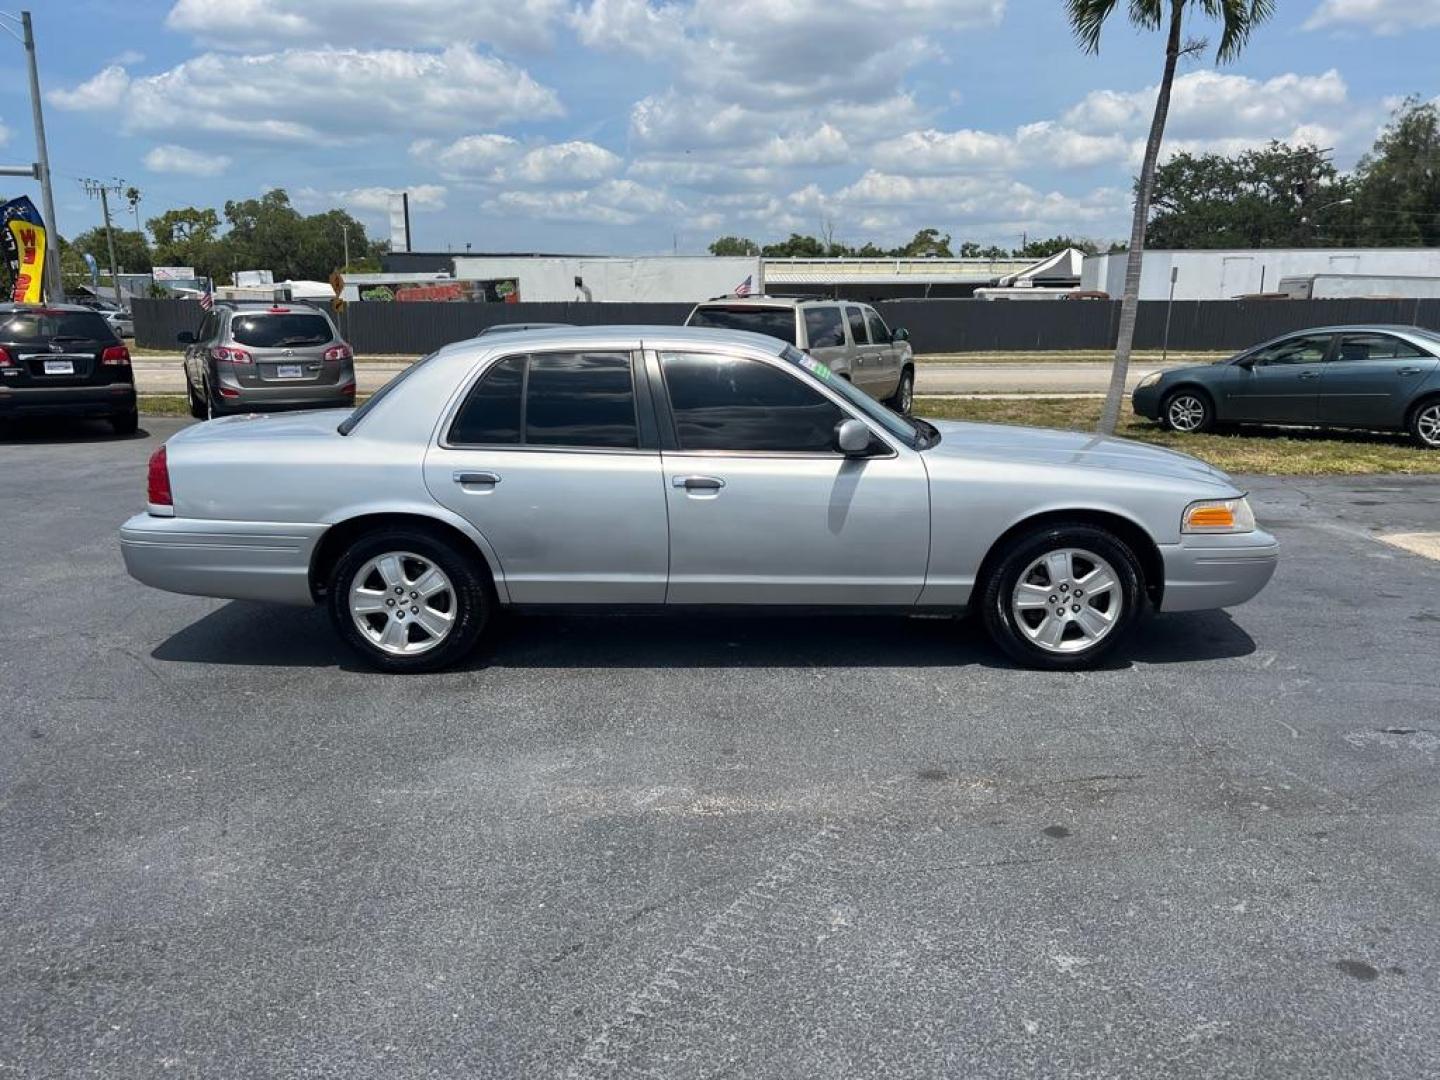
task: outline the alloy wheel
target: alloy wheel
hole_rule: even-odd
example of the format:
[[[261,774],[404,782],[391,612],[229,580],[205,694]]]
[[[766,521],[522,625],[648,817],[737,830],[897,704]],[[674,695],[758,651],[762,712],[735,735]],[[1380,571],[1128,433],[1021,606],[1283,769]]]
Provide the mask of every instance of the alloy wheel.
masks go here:
[[[1419,411],[1415,420],[1415,430],[1422,442],[1429,447],[1440,448],[1440,401],[1428,405]]]
[[[393,551],[379,555],[366,562],[352,578],[348,601],[349,610],[356,626],[370,643],[384,652],[399,656],[414,656],[430,651],[444,642],[455,624],[457,609],[456,591],[449,577],[431,559],[406,551]]]
[[[1016,626],[1027,639],[1046,651],[1058,653],[1077,653],[1091,648],[1107,637],[1119,621],[1124,601],[1118,574],[1106,560],[1091,552],[1078,548],[1063,548],[1048,552],[1035,560],[1019,577],[1011,599],[1011,608]]]
[[[1167,419],[1172,429],[1183,432],[1195,432],[1203,426],[1206,416],[1206,404],[1193,394],[1181,394],[1173,398],[1169,403],[1167,409]]]

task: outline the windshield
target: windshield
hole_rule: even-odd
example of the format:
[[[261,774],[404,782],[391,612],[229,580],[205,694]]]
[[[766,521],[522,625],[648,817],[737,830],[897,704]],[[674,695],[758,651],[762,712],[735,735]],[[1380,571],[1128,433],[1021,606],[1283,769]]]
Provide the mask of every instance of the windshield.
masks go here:
[[[317,313],[268,313],[260,314],[240,313],[232,317],[231,335],[238,344],[259,348],[326,344],[332,337],[330,326],[325,317]]]
[[[938,432],[924,421],[911,420],[892,411],[854,386],[848,380],[835,376],[828,367],[792,346],[785,349],[781,355],[808,375],[845,399],[847,403],[912,448],[924,449],[938,441]]]
[[[760,307],[747,305],[730,306],[709,306],[696,308],[689,320],[688,325],[696,327],[736,330],[762,334],[777,338],[791,345],[796,345],[795,308]]]
[[[0,315],[0,340],[16,345],[45,344],[52,340],[103,341],[114,341],[115,335],[109,323],[100,315],[92,311],[75,312],[58,310],[44,311],[31,310]]]

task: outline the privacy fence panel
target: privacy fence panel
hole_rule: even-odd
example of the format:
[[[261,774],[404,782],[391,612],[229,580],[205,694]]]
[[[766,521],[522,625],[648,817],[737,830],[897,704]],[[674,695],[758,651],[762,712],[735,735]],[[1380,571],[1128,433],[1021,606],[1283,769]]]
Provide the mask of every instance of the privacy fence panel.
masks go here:
[[[936,299],[883,301],[876,305],[891,326],[908,328],[916,353],[1011,351],[1106,350],[1114,347],[1119,311],[1118,301],[991,301]],[[555,322],[579,325],[682,324],[692,305],[679,303],[542,303],[502,304],[422,302],[405,303],[352,302],[338,319],[342,332],[360,354],[420,355],[499,323]],[[1388,323],[1440,328],[1440,299],[1414,300],[1345,299],[1341,300],[1181,301],[1170,306],[1169,348],[1178,352],[1238,349],[1290,331],[1313,326],[1352,323]],[[136,299],[133,305],[138,346],[173,349],[177,332],[196,329],[203,313],[197,301]],[[1165,337],[1166,302],[1149,300],[1140,304],[1136,347],[1159,350]]]

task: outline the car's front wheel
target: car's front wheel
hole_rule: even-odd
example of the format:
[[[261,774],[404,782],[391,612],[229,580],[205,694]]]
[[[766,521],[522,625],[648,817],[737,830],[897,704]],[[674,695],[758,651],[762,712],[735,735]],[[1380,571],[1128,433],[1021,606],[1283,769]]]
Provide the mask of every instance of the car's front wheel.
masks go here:
[[[435,671],[453,664],[470,652],[488,623],[493,604],[487,581],[472,560],[444,539],[420,530],[389,529],[362,536],[346,549],[335,564],[328,583],[330,616],[340,635],[373,666],[389,672],[406,673]]]
[[[982,616],[991,638],[1012,658],[1028,667],[1061,670],[1091,667],[1126,638],[1147,604],[1142,569],[1134,553],[1120,538],[1102,528],[1078,523],[1043,526],[1023,535],[1000,560],[983,585]]]
[[[1169,395],[1162,406],[1161,419],[1165,427],[1182,434],[1194,434],[1209,431],[1214,427],[1215,417],[1213,404],[1205,394],[1195,390],[1181,389]]]
[[[1409,427],[1412,437],[1417,444],[1426,449],[1440,449],[1440,399],[1432,399],[1422,403],[1412,411]]]

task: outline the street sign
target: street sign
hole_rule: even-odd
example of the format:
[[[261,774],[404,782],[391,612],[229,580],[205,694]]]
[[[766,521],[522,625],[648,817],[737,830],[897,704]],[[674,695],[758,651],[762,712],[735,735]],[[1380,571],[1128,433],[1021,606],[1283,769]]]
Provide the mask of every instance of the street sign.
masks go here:
[[[332,299],[331,304],[332,309],[337,315],[341,313],[346,309],[347,302],[338,295]]]
[[[344,286],[344,278],[338,270],[332,272],[328,280],[336,297],[339,298],[343,292]]]

